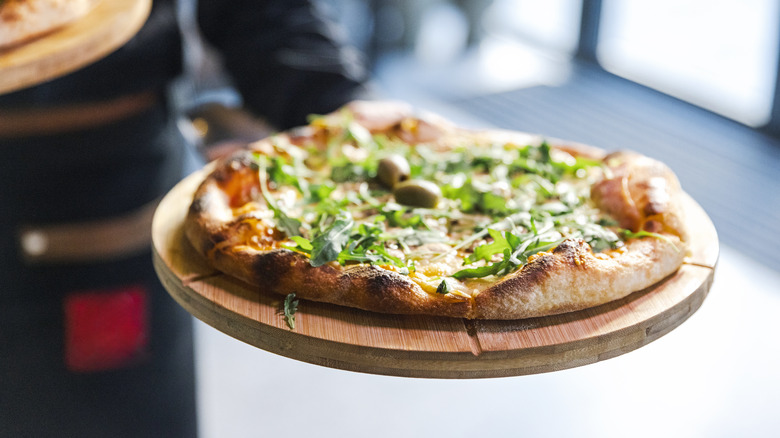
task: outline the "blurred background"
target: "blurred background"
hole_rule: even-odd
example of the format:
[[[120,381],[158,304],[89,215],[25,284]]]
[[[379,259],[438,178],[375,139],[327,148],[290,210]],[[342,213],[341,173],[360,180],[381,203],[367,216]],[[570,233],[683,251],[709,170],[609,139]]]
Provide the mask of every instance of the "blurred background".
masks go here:
[[[632,149],[666,162],[679,175],[683,188],[704,207],[717,228],[723,248],[714,286],[702,309],[678,329],[640,350],[594,365],[545,375],[458,382],[368,376],[304,364],[254,349],[196,322],[201,431],[204,436],[262,436],[266,434],[349,436],[468,436],[487,433],[529,436],[777,436],[780,426],[773,409],[780,404],[780,355],[774,322],[780,311],[780,235],[780,107],[778,99],[778,44],[780,40],[780,2],[769,0],[397,0],[325,0],[321,5],[343,28],[344,35],[370,62],[377,97],[405,100],[470,127],[514,129],[592,144],[609,150]],[[197,33],[191,33],[191,72],[178,92],[196,126],[203,121],[202,104],[215,102],[228,107],[240,107],[240,100],[205,47],[197,46]],[[202,127],[191,132],[192,142],[220,142],[216,121],[211,118],[211,138]]]

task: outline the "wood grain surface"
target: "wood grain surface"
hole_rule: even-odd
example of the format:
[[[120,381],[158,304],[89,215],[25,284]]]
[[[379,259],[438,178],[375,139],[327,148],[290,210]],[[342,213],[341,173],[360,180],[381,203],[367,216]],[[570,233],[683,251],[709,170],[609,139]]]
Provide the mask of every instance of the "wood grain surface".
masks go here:
[[[152,0],[102,0],[87,16],[47,34],[20,45],[5,49],[0,49],[0,93],[10,92],[47,81],[71,72],[102,58],[121,46],[137,33],[149,16]]]
[[[677,327],[700,307],[710,289],[719,253],[717,232],[705,212],[689,196],[685,198],[687,221],[692,233],[691,254],[678,272],[651,288],[636,292],[621,300],[594,308],[562,315],[513,321],[492,321],[380,314],[327,304],[301,300],[296,317],[296,329],[291,331],[282,316],[283,296],[265,293],[216,271],[192,248],[183,233],[182,224],[194,191],[207,172],[207,168],[189,176],[168,193],[158,206],[153,225],[154,264],[161,281],[174,299],[198,319],[235,338],[270,352],[310,363],[352,371],[408,377],[444,378],[478,378],[512,376],[554,371],[593,363],[620,355],[645,345]]]

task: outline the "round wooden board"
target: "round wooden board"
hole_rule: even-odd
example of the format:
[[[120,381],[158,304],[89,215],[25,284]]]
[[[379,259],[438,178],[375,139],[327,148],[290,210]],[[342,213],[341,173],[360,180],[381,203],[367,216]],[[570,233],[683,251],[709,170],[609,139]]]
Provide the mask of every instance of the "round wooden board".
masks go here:
[[[152,0],[102,0],[88,15],[70,24],[20,45],[0,50],[0,93],[6,93],[41,83],[71,72],[104,57],[127,42],[142,26],[150,14]]]
[[[352,371],[398,376],[436,378],[480,378],[522,375],[560,370],[596,362],[623,354],[647,344],[677,327],[699,308],[710,289],[719,253],[717,233],[708,216],[694,200],[686,196],[686,217],[692,233],[692,253],[678,272],[651,288],[636,292],[624,299],[594,308],[562,315],[513,321],[487,321],[419,316],[387,315],[302,300],[295,315],[296,329],[288,328],[282,315],[283,297],[262,292],[212,269],[190,245],[183,233],[182,224],[194,191],[207,172],[207,168],[188,176],[164,197],[156,211],[153,224],[154,264],[161,281],[173,298],[194,316],[228,335],[259,348],[287,357],[315,364]]]

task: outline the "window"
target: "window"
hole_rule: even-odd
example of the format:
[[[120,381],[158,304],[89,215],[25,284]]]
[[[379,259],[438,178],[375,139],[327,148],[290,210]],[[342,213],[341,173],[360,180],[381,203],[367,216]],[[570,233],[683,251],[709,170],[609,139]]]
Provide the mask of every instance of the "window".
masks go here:
[[[485,28],[490,32],[516,36],[528,42],[551,49],[569,54],[573,54],[578,44],[580,13],[582,6],[581,0],[495,0],[487,10],[483,19]]]
[[[597,55],[598,61],[609,71],[755,127],[765,125],[770,118],[775,90],[778,43],[778,10],[780,3],[773,0],[747,0],[738,2],[731,0],[603,0]]]

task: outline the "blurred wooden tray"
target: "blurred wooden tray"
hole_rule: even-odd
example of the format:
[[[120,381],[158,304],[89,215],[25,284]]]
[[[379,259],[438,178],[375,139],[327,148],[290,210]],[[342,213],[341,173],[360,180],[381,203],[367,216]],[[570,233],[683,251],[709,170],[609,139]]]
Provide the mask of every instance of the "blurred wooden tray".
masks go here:
[[[352,371],[408,377],[448,378],[473,378],[511,376],[555,371],[597,362],[623,354],[647,344],[677,327],[700,307],[711,286],[719,251],[717,233],[708,216],[692,198],[686,196],[686,217],[692,233],[692,255],[678,272],[651,288],[637,292],[621,300],[594,308],[562,315],[513,321],[474,321],[452,318],[387,315],[301,300],[296,316],[296,330],[288,329],[282,315],[283,297],[264,293],[214,270],[190,245],[183,233],[182,224],[193,194],[207,170],[202,170],[187,177],[165,196],[155,212],[153,228],[154,264],[161,281],[173,298],[194,316],[228,335],[269,352],[315,364]]]
[[[137,33],[147,19],[151,9],[152,0],[103,0],[86,16],[75,22],[23,44],[5,49],[0,49],[0,93],[6,93],[41,83],[71,72],[91,63],[107,55],[124,44]]]

